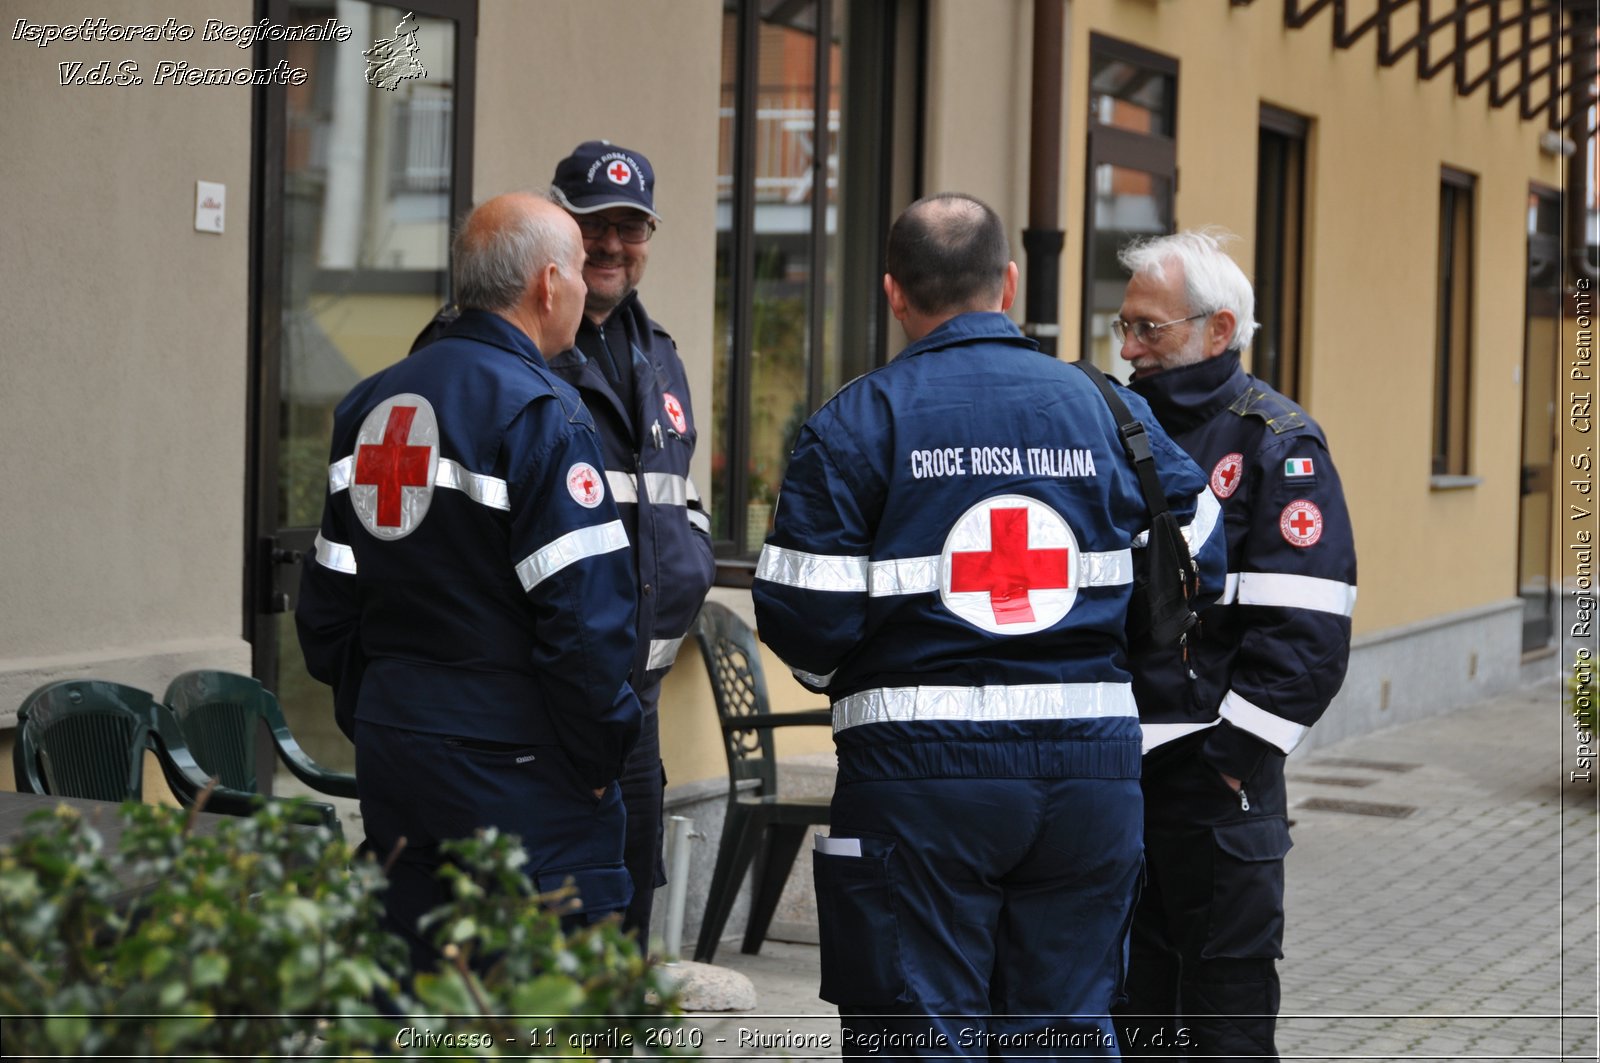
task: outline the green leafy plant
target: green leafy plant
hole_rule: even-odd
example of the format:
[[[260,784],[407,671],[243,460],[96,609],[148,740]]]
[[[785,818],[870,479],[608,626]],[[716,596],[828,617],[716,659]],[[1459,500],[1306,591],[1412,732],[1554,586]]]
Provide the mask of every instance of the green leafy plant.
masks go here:
[[[563,898],[536,896],[521,869],[526,857],[517,840],[491,831],[451,846],[454,864],[446,869],[454,899],[428,917],[446,961],[405,988],[406,948],[379,926],[383,872],[371,859],[354,860],[348,846],[328,830],[293,826],[285,803],[271,802],[253,817],[227,820],[208,833],[195,831],[192,813],[131,803],[120,808],[123,829],[116,849],[108,849],[94,823],[67,806],[34,816],[20,838],[0,851],[0,1012],[4,1013],[9,1054],[121,1054],[202,1058],[208,1053],[282,1055],[433,1054],[524,1055],[537,1047],[571,1056],[615,1054],[609,1046],[639,1044],[671,1023],[675,1000],[633,942],[607,922],[563,934],[556,910]]]

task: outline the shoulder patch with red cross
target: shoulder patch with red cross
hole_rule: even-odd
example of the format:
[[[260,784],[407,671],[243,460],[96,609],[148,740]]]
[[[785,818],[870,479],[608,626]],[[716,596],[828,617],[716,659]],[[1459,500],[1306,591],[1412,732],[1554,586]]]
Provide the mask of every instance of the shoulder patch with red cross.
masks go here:
[[[663,396],[664,409],[675,432],[681,436],[687,434],[688,428],[686,416],[681,402],[670,392],[665,392]]]
[[[1315,503],[1305,499],[1296,499],[1288,504],[1280,514],[1279,523],[1282,536],[1292,547],[1305,548],[1313,546],[1320,540],[1324,525],[1324,520],[1319,508]]]

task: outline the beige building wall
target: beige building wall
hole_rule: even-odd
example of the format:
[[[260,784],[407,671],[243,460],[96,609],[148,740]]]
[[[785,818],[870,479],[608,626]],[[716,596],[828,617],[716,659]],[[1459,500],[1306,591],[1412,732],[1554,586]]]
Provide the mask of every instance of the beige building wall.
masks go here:
[[[91,675],[160,690],[179,671],[200,665],[249,671],[249,646],[242,640],[243,538],[252,88],[153,85],[157,61],[232,67],[249,64],[249,54],[227,43],[184,42],[35,44],[10,38],[18,19],[47,24],[122,13],[117,6],[6,0],[0,37],[0,233],[0,522],[0,725],[12,723],[17,705],[34,687],[57,678]],[[254,9],[249,1],[154,0],[137,6],[137,20],[202,26],[207,18],[249,23]],[[83,62],[85,73],[103,60],[137,63],[141,86],[60,85],[59,63]],[[194,231],[196,180],[227,185],[226,231],[219,235]]]

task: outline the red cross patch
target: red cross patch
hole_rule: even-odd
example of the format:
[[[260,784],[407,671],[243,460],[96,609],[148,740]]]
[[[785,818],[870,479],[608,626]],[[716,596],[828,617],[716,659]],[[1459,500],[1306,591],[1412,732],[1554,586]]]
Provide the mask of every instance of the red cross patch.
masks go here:
[[[366,530],[380,539],[393,540],[407,536],[419,526],[431,505],[438,462],[439,427],[432,405],[420,395],[406,393],[390,397],[367,414],[357,435],[350,495],[356,515]]]
[[[1322,534],[1324,522],[1319,508],[1310,500],[1298,499],[1286,505],[1280,516],[1280,529],[1284,538],[1290,545],[1302,548],[1309,547],[1318,542]]]
[[[678,399],[670,393],[664,393],[663,400],[665,411],[675,431],[681,436],[686,434],[688,426],[685,414],[682,405]]]
[[[566,482],[568,489],[575,501],[586,508],[596,508],[605,497],[604,480],[594,467],[583,461],[573,465],[567,473]]]
[[[1225,499],[1231,496],[1238,488],[1242,479],[1243,467],[1243,454],[1234,451],[1222,457],[1213,468],[1210,478],[1210,487],[1218,499]]]
[[[626,185],[632,177],[633,172],[631,167],[625,162],[621,160],[615,160],[605,171],[608,177],[616,185]]]
[[[941,599],[959,618],[984,630],[1003,635],[1027,634],[1051,627],[1065,616],[1076,600],[1080,549],[1073,531],[1054,509],[1035,499],[1018,495],[999,495],[976,504],[959,518],[947,536],[941,558]]]

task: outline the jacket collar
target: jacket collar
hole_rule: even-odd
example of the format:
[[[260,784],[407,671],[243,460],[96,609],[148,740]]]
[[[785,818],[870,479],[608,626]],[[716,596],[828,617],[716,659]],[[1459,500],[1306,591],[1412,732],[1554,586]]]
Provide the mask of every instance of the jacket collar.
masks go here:
[[[541,368],[546,368],[546,363],[542,353],[529,336],[497,314],[480,310],[468,309],[462,311],[459,318],[446,330],[446,336],[466,338],[489,344],[506,350]]]
[[[642,338],[651,330],[651,323],[635,289],[626,296],[603,321],[597,324],[584,315],[580,322],[576,341],[573,347],[550,358],[549,362],[552,367],[564,367],[570,365],[582,365],[589,360],[580,348],[586,340],[597,340],[604,330],[617,327],[622,328],[629,347],[643,347]]]
[[[1229,351],[1196,364],[1168,370],[1132,381],[1129,388],[1147,401],[1161,425],[1170,432],[1182,432],[1206,422],[1231,403],[1248,386],[1248,379],[1242,368],[1239,351]]]
[[[1024,335],[1005,313],[975,311],[961,314],[948,320],[902,351],[897,360],[976,340],[1005,342],[1037,350],[1037,343]]]

